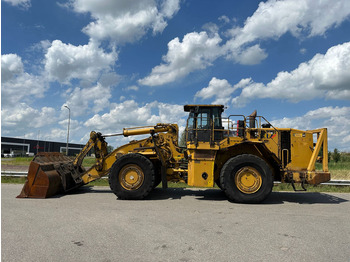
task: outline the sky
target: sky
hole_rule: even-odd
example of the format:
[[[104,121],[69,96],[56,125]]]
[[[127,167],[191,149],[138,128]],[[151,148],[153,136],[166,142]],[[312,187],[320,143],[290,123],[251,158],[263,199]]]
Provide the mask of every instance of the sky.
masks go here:
[[[120,0],[1,0],[1,135],[5,136],[63,142],[67,140],[68,106],[71,113],[69,142],[86,144],[91,130],[105,134],[120,133],[123,128],[161,123],[177,123],[182,131],[185,127],[187,115],[183,110],[184,104],[224,104],[227,108],[223,115],[241,114],[249,116],[255,109],[275,126],[307,130],[328,127],[329,150],[350,151],[350,0],[297,0],[269,1],[151,0],[138,1]],[[121,145],[134,138],[113,137],[106,140],[114,147]]]

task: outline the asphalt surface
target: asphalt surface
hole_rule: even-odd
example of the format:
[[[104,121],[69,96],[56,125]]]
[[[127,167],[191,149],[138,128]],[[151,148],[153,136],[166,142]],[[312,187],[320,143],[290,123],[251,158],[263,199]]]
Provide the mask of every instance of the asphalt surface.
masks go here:
[[[73,194],[47,199],[15,199],[23,186],[2,183],[1,230],[2,252],[2,261],[173,261],[350,261],[350,194],[331,194],[300,192],[283,192],[273,193],[263,204],[247,205],[228,202],[221,190],[209,189],[205,190],[193,189],[157,189],[144,201],[127,201],[117,200],[107,187],[83,187]]]

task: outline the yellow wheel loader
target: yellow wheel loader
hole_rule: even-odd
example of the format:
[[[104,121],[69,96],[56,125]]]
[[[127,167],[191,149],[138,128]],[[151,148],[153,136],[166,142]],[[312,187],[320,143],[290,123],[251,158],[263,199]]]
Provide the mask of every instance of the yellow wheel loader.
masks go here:
[[[119,199],[143,199],[157,186],[161,183],[163,188],[167,188],[167,181],[180,181],[196,187],[214,187],[216,183],[225,193],[230,201],[244,203],[259,203],[268,197],[275,181],[292,184],[293,189],[298,182],[305,191],[305,184],[315,185],[331,180],[328,168],[327,128],[305,131],[287,128],[275,128],[263,116],[257,116],[256,111],[249,116],[239,115],[222,116],[224,105],[185,105],[184,110],[189,113],[185,133],[186,147],[180,147],[178,143],[179,136],[177,124],[159,124],[152,126],[123,129],[123,133],[106,135],[92,131],[89,140],[78,156],[73,160],[59,153],[38,153],[30,164],[27,180],[18,198],[44,198],[69,191],[105,176],[109,177],[110,188]],[[111,136],[133,136],[146,134],[150,136],[144,139],[131,141],[108,154],[105,138]],[[83,159],[93,147],[97,162],[87,170],[82,166]],[[317,159],[322,161],[322,170],[315,170],[315,164]]]

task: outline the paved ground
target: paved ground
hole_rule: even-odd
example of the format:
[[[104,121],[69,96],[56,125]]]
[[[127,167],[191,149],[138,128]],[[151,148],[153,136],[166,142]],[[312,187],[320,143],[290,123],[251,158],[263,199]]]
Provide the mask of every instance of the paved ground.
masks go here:
[[[2,251],[2,261],[162,261],[350,261],[350,194],[298,193],[300,192],[273,193],[263,205],[243,205],[228,202],[220,190],[156,189],[146,201],[125,201],[117,200],[107,187],[84,187],[74,194],[41,200],[14,198],[22,190],[20,185],[2,184],[2,225],[1,229]]]

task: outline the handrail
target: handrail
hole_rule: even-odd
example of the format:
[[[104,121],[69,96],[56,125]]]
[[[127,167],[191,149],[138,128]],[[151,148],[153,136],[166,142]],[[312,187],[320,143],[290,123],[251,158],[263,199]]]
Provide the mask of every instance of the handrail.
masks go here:
[[[206,117],[200,116],[187,119],[186,130],[193,130],[195,133],[195,137],[198,137],[198,132],[202,130],[210,130],[210,142],[213,142],[215,139],[215,132],[222,132],[228,136],[230,136],[230,131],[237,131],[242,129],[246,131],[244,132],[257,131],[258,133],[258,137],[261,138],[262,129],[262,120],[264,120],[275,132],[279,132],[265,117],[261,116],[256,116],[255,119],[257,128],[246,127],[247,123],[247,116],[236,114],[238,115],[230,115],[227,117],[221,117],[221,124],[224,129],[220,129],[213,127],[216,121],[210,117]],[[237,123],[237,121],[233,120],[232,117],[242,117],[242,121],[244,121],[244,127],[231,127],[229,123]],[[195,126],[188,127],[189,125],[189,119],[195,123]],[[205,122],[208,128],[202,128],[202,123]],[[186,131],[186,141],[188,141],[188,134]],[[202,121],[199,123],[199,119]]]

